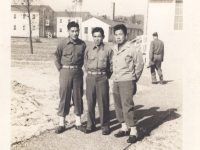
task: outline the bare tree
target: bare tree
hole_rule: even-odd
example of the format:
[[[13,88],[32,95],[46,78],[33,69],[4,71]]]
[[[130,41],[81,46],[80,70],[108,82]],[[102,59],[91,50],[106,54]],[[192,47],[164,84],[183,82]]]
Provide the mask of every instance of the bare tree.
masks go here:
[[[29,35],[30,49],[30,53],[33,54],[33,48],[32,33],[32,26],[34,23],[34,22],[31,18],[31,14],[33,10],[38,12],[40,11],[41,4],[40,6],[37,4],[40,4],[40,0],[12,0],[12,7],[15,7],[16,8],[23,13],[23,15],[27,16],[28,17],[29,29]],[[37,10],[34,10],[36,8],[35,5],[38,5]]]

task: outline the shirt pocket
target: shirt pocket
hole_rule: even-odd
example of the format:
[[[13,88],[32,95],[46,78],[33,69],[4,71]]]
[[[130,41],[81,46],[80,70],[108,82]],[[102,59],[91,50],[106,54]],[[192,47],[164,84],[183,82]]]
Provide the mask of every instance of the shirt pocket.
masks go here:
[[[106,68],[107,66],[107,57],[99,56],[99,62],[98,67],[101,68]]]
[[[67,57],[68,56],[72,55],[72,51],[67,50],[69,51],[64,51],[63,54],[63,56]]]

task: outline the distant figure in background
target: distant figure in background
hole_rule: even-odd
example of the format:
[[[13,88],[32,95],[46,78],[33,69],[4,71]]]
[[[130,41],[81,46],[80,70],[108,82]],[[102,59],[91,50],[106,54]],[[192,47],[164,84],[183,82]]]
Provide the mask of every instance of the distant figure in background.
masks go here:
[[[58,113],[57,113],[60,119],[59,125],[55,132],[57,134],[61,133],[65,131],[65,117],[69,114],[71,97],[72,97],[73,102],[74,106],[75,122],[75,128],[82,131],[83,127],[81,123],[81,115],[83,112],[83,102],[82,98],[83,94],[83,73],[82,68],[84,61],[84,54],[86,47],[86,43],[78,38],[79,34],[79,25],[73,21],[67,25],[69,35],[70,36],[61,41],[61,42],[57,47],[57,49],[55,53],[54,52],[55,58],[54,62],[57,68],[60,73],[59,81],[60,85],[59,93],[60,99],[60,101],[58,109]]]
[[[158,37],[158,33],[156,32],[154,33],[153,34],[153,39],[155,39],[151,42],[149,54],[149,66],[146,68],[151,68],[151,70],[152,84],[157,84],[156,74],[155,69],[156,69],[159,76],[160,82],[160,84],[164,84],[162,71],[161,68],[161,63],[163,62],[164,58],[164,45],[163,41],[159,40]]]

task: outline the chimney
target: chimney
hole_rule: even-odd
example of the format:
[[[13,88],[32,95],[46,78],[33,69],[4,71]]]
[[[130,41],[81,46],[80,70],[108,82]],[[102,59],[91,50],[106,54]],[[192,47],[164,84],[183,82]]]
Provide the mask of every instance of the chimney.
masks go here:
[[[113,2],[111,2],[111,20],[114,20],[115,18],[115,3]]]

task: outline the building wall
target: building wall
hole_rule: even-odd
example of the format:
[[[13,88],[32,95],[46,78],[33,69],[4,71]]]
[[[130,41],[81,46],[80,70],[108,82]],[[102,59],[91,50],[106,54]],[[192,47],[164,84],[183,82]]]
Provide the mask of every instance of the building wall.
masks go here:
[[[68,21],[69,19],[71,23],[71,21],[73,21],[77,22],[77,19],[79,24],[80,30],[79,38],[81,38],[81,30],[82,18],[80,17],[72,17],[74,18],[70,17],[57,17],[57,37],[67,37],[68,35],[67,29]],[[59,21],[62,20],[62,23]]]
[[[95,27],[102,27],[104,31],[105,36],[104,41],[104,42],[108,42],[110,41],[108,40],[112,38],[109,38],[109,29],[109,25],[108,25],[105,23],[95,18],[92,18],[88,20],[83,22],[82,25],[82,40],[89,41],[93,41],[92,34],[92,29]],[[85,31],[85,27],[89,28],[88,29],[87,35],[84,31]]]
[[[29,23],[27,15],[24,20],[23,17],[23,13],[19,11],[12,11],[11,14],[11,36],[14,37],[29,37]],[[32,19],[32,25],[36,26],[34,31],[32,26],[32,37],[36,37],[39,36],[39,13],[37,12],[32,12],[31,15],[32,17],[34,13],[35,15],[35,19]],[[14,14],[16,14],[16,19],[14,19]],[[14,25],[16,25],[16,30],[14,30]],[[24,30],[23,31],[23,26],[25,26]]]
[[[41,9],[40,12],[40,20],[39,18],[40,22],[39,20],[40,26],[39,33],[40,37],[45,37],[47,34],[49,32],[53,34],[55,32],[54,27],[55,23],[54,22],[54,11],[47,8],[43,9]],[[47,19],[49,22],[49,27],[47,24],[46,26]]]
[[[165,46],[165,58],[170,57],[170,55],[174,55],[177,53],[181,53],[182,48],[183,50],[184,36],[184,28],[183,26],[183,30],[174,30],[175,9],[175,0],[170,0],[166,2],[155,3],[151,2],[149,3],[147,21],[147,52],[146,59],[148,64],[149,60],[149,52],[150,44],[153,39],[152,36],[153,32],[158,32],[158,38],[162,40],[164,42]],[[186,22],[186,20],[183,21]]]

